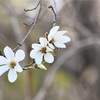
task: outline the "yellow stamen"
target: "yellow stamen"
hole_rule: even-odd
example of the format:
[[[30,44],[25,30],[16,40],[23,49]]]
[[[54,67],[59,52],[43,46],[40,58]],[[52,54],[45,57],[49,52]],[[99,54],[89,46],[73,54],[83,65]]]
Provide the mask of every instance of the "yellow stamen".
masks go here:
[[[10,67],[13,68],[16,66],[16,62],[15,61],[11,61],[13,62],[10,62]]]
[[[46,53],[46,49],[47,51],[46,47],[43,47],[40,51],[40,52],[45,53]]]
[[[53,37],[50,42],[50,43],[54,43],[55,41]]]

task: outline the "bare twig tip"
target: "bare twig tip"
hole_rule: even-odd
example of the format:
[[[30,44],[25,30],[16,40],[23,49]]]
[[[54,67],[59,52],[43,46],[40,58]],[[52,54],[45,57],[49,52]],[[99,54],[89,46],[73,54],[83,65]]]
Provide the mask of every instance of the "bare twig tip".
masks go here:
[[[25,12],[29,11],[25,9],[24,9]]]

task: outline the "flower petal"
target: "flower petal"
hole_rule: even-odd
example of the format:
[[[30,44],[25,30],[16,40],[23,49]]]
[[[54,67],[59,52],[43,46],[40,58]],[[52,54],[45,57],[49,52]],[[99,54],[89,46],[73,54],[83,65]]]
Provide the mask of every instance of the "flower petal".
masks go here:
[[[53,39],[51,38],[54,38],[54,36],[58,30],[59,28],[59,26],[56,26],[51,29],[49,34],[48,35],[48,39],[49,41]]]
[[[44,60],[49,63],[52,63],[54,60],[54,58],[52,54],[50,53],[48,53],[44,55]]]
[[[65,44],[59,42],[55,42],[54,45],[58,48],[66,48]]]
[[[6,46],[4,49],[4,53],[6,57],[7,58],[11,60],[15,59],[14,58],[14,53],[10,47]]]
[[[32,59],[35,58],[35,54],[38,52],[35,50],[31,50],[30,55],[30,56]]]
[[[41,44],[38,44],[34,43],[33,45],[32,43],[32,48],[37,50],[41,49],[42,45],[41,47]]]
[[[17,64],[14,69],[14,70],[18,72],[22,72],[23,70],[21,66],[20,66],[18,62]]]
[[[46,46],[47,44],[47,39],[42,37],[39,38],[39,42],[40,42],[42,46]]]
[[[63,36],[64,42],[62,43],[66,43],[71,41],[71,39],[67,36]]]
[[[17,78],[17,74],[15,70],[14,69],[10,69],[8,73],[8,79],[12,84]]]
[[[72,40],[67,36],[62,36],[62,39],[63,43],[67,43],[68,42]]]
[[[0,76],[4,73],[9,70],[10,67],[6,65],[5,66],[1,66],[0,69]]]
[[[9,60],[8,62],[8,59],[4,58],[6,57],[0,56],[0,65],[7,64],[8,64]]]
[[[53,44],[50,43],[48,44],[51,49],[55,49],[54,48]]]
[[[61,37],[54,39],[57,41],[61,43],[66,43],[70,41],[71,39],[67,36],[59,36]]]
[[[22,50],[18,50],[15,55],[15,61],[19,62],[23,60],[25,57],[25,52]]]
[[[57,32],[60,27],[58,26],[54,26],[56,27],[53,27],[50,31],[49,35],[53,35]]]
[[[59,31],[55,34],[61,35],[63,35],[68,32],[66,31]]]
[[[47,49],[46,52],[54,51],[52,49],[47,46],[46,47]]]
[[[41,64],[41,63],[43,59],[43,54],[39,52],[37,54],[36,52],[35,59],[35,60],[37,64]]]

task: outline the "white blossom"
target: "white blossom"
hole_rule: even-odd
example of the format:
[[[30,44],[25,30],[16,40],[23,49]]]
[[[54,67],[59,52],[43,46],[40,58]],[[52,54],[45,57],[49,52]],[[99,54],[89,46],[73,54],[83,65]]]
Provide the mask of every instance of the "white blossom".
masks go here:
[[[60,26],[56,26],[54,27],[50,30],[50,31],[48,35],[48,39],[49,43],[48,44],[50,48],[54,49],[54,46],[58,48],[66,48],[65,44],[63,43],[66,43],[70,41],[71,39],[67,36],[63,35],[68,31],[58,31],[59,27]]]
[[[22,72],[23,70],[21,66],[20,67],[19,62],[23,60],[25,58],[25,54],[23,50],[19,50],[14,54],[13,50],[9,47],[7,45],[4,49],[4,55],[6,56],[0,56],[0,76],[7,71],[9,71],[8,74],[8,79],[11,83],[15,81],[17,78],[17,72]]]
[[[48,63],[52,63],[54,61],[54,57],[53,56],[50,52],[52,52],[54,51],[47,46],[48,42],[46,38],[41,37],[40,39],[39,37],[39,40],[40,44],[35,43],[33,44],[32,45],[33,50],[30,52],[30,57],[34,59],[35,59],[35,60],[38,65],[42,63],[41,62],[44,60]]]

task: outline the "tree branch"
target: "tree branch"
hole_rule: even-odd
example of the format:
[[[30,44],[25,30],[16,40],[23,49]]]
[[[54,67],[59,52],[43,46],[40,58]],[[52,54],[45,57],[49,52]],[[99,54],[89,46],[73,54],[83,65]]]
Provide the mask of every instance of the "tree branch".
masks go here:
[[[22,45],[31,32],[34,28],[38,19],[39,16],[41,11],[42,5],[42,0],[40,0],[39,4],[40,6],[40,8],[36,18],[35,17],[34,24],[33,22],[31,27],[21,42],[19,43],[18,44],[13,50],[15,50],[21,46],[22,46]]]

